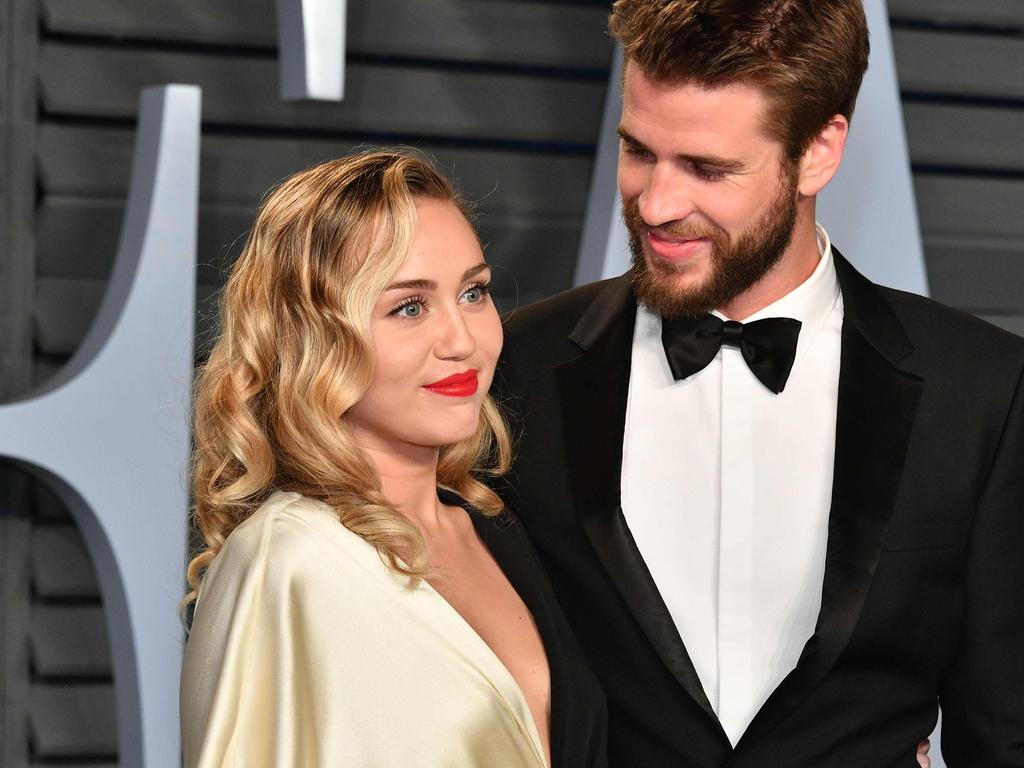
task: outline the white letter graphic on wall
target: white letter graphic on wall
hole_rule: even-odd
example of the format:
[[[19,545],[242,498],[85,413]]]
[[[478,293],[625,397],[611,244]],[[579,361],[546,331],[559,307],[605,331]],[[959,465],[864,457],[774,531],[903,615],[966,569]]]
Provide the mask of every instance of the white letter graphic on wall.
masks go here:
[[[200,93],[194,86],[171,85],[143,91],[129,196],[113,273],[95,321],[72,359],[42,390],[0,407],[0,455],[39,475],[64,499],[82,532],[96,568],[106,612],[116,694],[121,765],[148,768],[180,766],[177,697],[183,635],[176,609],[182,595],[188,500],[183,472],[190,446],[188,414],[193,358]]]
[[[286,100],[313,100],[342,101],[344,94],[344,77],[346,42],[346,0],[276,0],[279,50],[279,72],[281,97]]]

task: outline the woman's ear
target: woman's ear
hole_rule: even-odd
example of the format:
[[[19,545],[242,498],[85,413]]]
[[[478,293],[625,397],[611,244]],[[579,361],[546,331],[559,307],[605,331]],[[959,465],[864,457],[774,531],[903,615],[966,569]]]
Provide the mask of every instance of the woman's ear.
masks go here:
[[[800,170],[798,188],[801,195],[811,197],[820,192],[834,176],[841,162],[849,129],[849,121],[843,116],[838,114],[833,116],[817,135],[812,140],[802,156],[799,165]]]

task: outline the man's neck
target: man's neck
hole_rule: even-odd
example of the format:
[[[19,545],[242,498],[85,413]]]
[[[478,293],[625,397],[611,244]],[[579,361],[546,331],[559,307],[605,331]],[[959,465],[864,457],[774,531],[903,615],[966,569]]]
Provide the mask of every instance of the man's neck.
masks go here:
[[[742,321],[782,298],[804,283],[815,271],[821,258],[815,221],[813,215],[808,218],[801,217],[795,226],[789,246],[776,264],[753,286],[716,310],[728,319]]]

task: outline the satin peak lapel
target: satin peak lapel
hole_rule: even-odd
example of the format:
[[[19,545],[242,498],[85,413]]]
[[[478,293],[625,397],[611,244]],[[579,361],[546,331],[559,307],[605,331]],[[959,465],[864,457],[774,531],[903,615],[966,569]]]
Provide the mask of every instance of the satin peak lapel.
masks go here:
[[[779,685],[754,719],[737,746],[738,751],[765,735],[801,702],[830,671],[850,639],[868,593],[896,501],[923,380],[896,365],[913,351],[900,323],[877,288],[858,273],[836,251],[836,267],[844,302],[834,475],[821,606],[815,632],[808,641],[794,670]]]
[[[663,663],[681,685],[717,724],[717,719],[673,621],[628,528],[621,509],[620,487],[622,452],[636,306],[627,277],[612,281],[581,319],[570,338],[582,349],[581,355],[559,367],[558,372],[567,457],[575,502],[583,529],[611,579]]]

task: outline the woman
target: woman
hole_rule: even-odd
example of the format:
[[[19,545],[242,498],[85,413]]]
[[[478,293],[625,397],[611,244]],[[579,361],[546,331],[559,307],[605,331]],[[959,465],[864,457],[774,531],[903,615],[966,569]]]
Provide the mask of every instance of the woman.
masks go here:
[[[185,766],[590,766],[604,762],[604,703],[521,528],[477,476],[504,470],[510,440],[488,392],[503,336],[488,290],[490,272],[463,206],[444,179],[421,158],[377,151],[326,163],[288,178],[264,203],[222,296],[222,332],[197,383],[194,480],[196,523],[208,546],[189,563],[189,581],[198,597],[183,669],[181,702]]]

